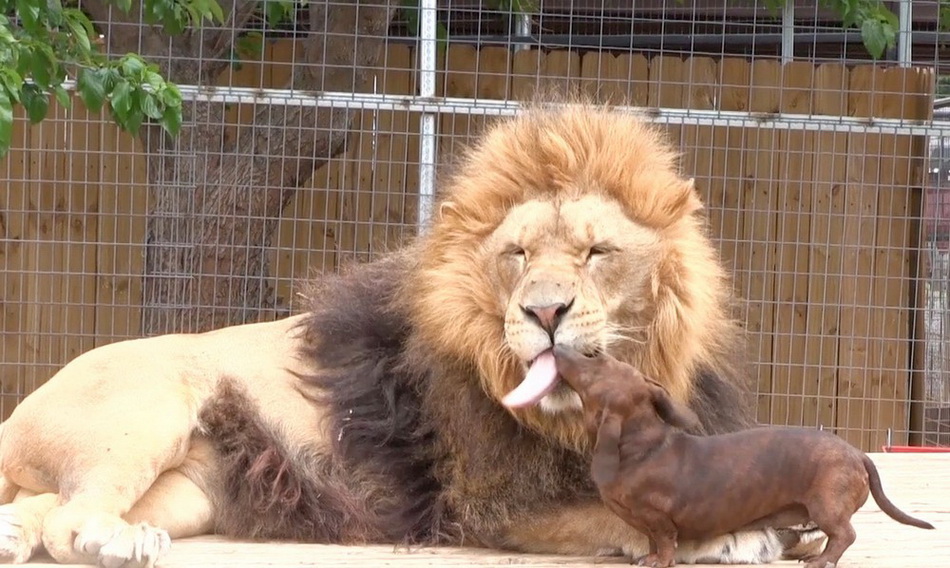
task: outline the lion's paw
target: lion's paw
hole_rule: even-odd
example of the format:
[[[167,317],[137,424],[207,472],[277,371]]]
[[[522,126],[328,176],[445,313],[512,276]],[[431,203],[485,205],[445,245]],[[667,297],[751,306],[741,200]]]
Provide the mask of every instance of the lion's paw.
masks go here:
[[[806,561],[816,558],[823,550],[827,542],[827,535],[814,524],[775,529],[783,545],[784,552],[781,559]]]
[[[41,539],[41,527],[22,519],[17,512],[16,505],[9,504],[0,506],[0,562],[7,563],[21,564],[27,562],[38,547]]]
[[[171,543],[168,533],[164,530],[153,527],[145,523],[114,525],[110,525],[91,521],[85,525],[76,537],[74,546],[77,551],[97,557],[99,565],[105,568],[152,568],[160,558],[169,551]]]
[[[676,553],[676,561],[681,564],[767,564],[777,560],[781,557],[784,546],[773,529],[736,532],[700,541],[681,541]]]

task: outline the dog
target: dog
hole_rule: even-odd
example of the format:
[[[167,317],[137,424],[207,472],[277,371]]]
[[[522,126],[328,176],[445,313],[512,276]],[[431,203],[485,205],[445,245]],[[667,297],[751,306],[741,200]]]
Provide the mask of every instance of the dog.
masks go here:
[[[582,399],[585,425],[594,445],[590,473],[605,504],[631,526],[649,537],[650,553],[636,560],[641,565],[664,568],[674,565],[674,553],[678,539],[706,538],[738,530],[766,526],[789,526],[813,521],[829,537],[823,552],[806,559],[806,568],[833,568],[856,538],[850,518],[866,502],[869,492],[883,511],[898,522],[925,529],[933,529],[933,525],[905,514],[885,497],[877,469],[868,456],[830,432],[792,427],[758,427],[722,435],[695,435],[688,433],[699,425],[698,417],[688,408],[670,398],[664,388],[629,365],[604,354],[588,356],[566,347],[555,347],[557,373]]]

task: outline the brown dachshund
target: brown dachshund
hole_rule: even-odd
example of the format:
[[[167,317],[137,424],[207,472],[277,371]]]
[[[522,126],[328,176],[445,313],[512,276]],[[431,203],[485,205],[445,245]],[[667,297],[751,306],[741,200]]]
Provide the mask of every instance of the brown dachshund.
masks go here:
[[[934,526],[903,513],[884,496],[876,467],[865,454],[832,433],[802,428],[762,427],[721,435],[705,436],[686,433],[699,425],[696,415],[687,407],[671,399],[663,387],[626,364],[604,354],[589,358],[568,348],[555,347],[556,366],[561,377],[580,395],[584,407],[585,423],[595,442],[591,474],[607,507],[650,539],[650,554],[639,559],[639,564],[661,568],[672,566],[677,539],[702,539],[744,529],[801,524],[812,521],[829,537],[823,553],[807,560],[806,568],[832,568],[856,537],[850,518],[866,502],[869,492],[883,511],[898,522],[931,530]]]

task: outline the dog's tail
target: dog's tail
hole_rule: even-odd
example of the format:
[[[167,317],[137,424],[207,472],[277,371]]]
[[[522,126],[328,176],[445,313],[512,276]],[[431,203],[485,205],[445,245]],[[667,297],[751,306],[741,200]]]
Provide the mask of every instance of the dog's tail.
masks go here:
[[[875,501],[884,513],[900,523],[913,526],[924,529],[934,529],[935,527],[927,522],[910,516],[899,509],[885,496],[878,471],[872,460],[866,454],[862,459],[869,478],[870,491]]]

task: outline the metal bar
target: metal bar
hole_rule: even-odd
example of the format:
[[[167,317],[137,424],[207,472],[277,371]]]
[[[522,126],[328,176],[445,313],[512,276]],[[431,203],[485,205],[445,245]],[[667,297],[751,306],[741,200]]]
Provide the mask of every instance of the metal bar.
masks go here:
[[[529,41],[517,41],[512,36],[511,41],[514,46],[514,51],[520,51],[529,48],[531,43],[535,43],[532,37],[531,39],[532,24],[531,15],[527,13],[519,13],[516,17],[516,24],[515,37],[528,38]]]
[[[897,41],[897,56],[899,67],[910,67],[912,63],[912,47],[913,43],[912,22],[912,11],[911,0],[899,0],[899,31]]]
[[[782,50],[781,55],[783,64],[790,63],[794,58],[795,36],[794,11],[794,0],[785,0],[782,12]]]
[[[229,87],[205,87],[179,86],[184,99],[210,102],[346,108],[406,111],[434,114],[446,113],[489,116],[512,116],[521,110],[521,103],[512,101],[443,97],[425,98],[409,95],[338,92],[320,92],[298,91],[291,93],[284,90]],[[617,106],[616,108],[641,114],[649,122],[698,126],[722,126],[850,133],[881,134],[895,134],[917,136],[946,136],[950,130],[950,120],[918,120],[883,118],[868,118],[782,113],[755,113],[736,111]]]
[[[236,104],[278,105],[326,108],[341,108],[420,112],[433,115],[446,113],[488,116],[510,116],[519,113],[522,105],[516,101],[477,99],[446,97],[341,92],[320,92],[232,87],[201,87],[179,85],[184,100]],[[638,113],[649,123],[697,126],[719,126],[789,130],[822,131],[841,133],[886,134],[941,137],[950,135],[950,120],[920,120],[881,118],[864,118],[784,113],[763,113],[693,109],[615,106],[619,110]],[[63,84],[69,90],[74,90],[74,82],[68,81]]]
[[[418,215],[417,226],[418,232],[422,233],[427,225],[435,197],[435,172],[437,139],[436,122],[438,113],[438,109],[425,109],[420,116],[420,147]],[[419,85],[419,98],[434,98],[436,93],[437,35],[437,0],[420,0],[420,14]]]

